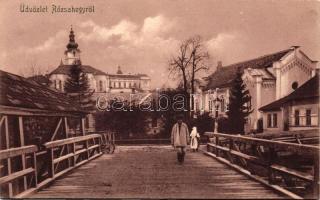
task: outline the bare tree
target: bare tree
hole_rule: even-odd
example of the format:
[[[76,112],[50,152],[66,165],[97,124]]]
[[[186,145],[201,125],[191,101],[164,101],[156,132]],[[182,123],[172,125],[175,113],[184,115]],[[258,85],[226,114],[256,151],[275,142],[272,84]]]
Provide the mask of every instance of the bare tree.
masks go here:
[[[191,94],[194,94],[195,90],[195,83],[196,75],[201,71],[208,71],[209,69],[208,62],[209,58],[209,54],[207,50],[205,49],[204,45],[200,36],[196,36],[194,37],[189,39],[189,41],[191,48],[191,60],[189,70],[188,70],[190,78],[191,90]]]
[[[20,70],[19,74],[24,77],[31,77],[35,76],[44,75],[49,72],[50,67],[42,67],[37,63],[36,59],[30,59],[26,67],[25,68]]]
[[[171,75],[175,78],[180,78],[181,82],[183,86],[183,89],[186,94],[194,94],[195,90],[195,84],[196,78],[198,73],[202,71],[206,71],[209,69],[208,62],[209,58],[209,54],[205,47],[202,40],[200,36],[195,36],[188,39],[181,43],[179,47],[179,51],[177,56],[172,58],[169,62],[169,70]],[[191,105],[193,105],[193,99],[191,99]]]
[[[172,57],[170,61],[169,62],[169,71],[171,75],[175,78],[179,77],[182,78],[182,83],[184,92],[186,93],[188,92],[188,88],[187,69],[192,58],[191,57],[189,52],[190,50],[189,49],[190,47],[188,39],[187,41],[181,43],[179,47],[179,51],[177,56],[176,57]]]

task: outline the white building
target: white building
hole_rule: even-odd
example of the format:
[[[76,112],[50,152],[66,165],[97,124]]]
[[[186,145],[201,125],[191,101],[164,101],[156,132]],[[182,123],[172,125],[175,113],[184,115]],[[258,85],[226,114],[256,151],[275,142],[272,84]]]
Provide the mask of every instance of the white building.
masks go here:
[[[85,65],[81,64],[80,56],[81,52],[78,45],[75,41],[74,31],[71,29],[69,37],[69,42],[66,47],[67,47],[64,53],[65,57],[58,67],[50,73],[49,78],[51,82],[51,87],[52,87],[63,92],[64,90],[64,86],[70,72],[72,65],[76,64],[80,64],[82,69],[87,75],[89,82],[90,88],[95,91],[95,96],[100,94],[107,93],[125,93],[146,92],[150,91],[150,84],[151,80],[148,75],[144,74],[125,74],[121,72],[120,65],[116,74],[112,74],[106,73],[93,67],[89,65]]]
[[[202,93],[195,102],[198,102],[198,108],[203,112],[211,112],[213,116],[220,115],[225,115],[228,108],[228,104],[231,84],[233,79],[234,79],[238,68],[243,72],[243,79],[251,96],[251,100],[249,103],[253,111],[250,115],[246,127],[246,131],[254,130],[258,129],[258,121],[262,121],[263,115],[259,109],[264,106],[274,101],[286,96],[312,78],[316,73],[318,62],[311,60],[298,46],[294,46],[288,49],[246,61],[237,63],[223,67],[221,63],[217,65],[217,70],[206,79],[207,83],[206,87],[202,91]]]
[[[270,103],[270,104],[264,106],[259,110],[263,112],[263,120],[264,130],[268,132],[291,131],[304,130],[319,129],[319,114],[320,110],[319,99],[319,74],[316,75],[296,89],[290,94]]]

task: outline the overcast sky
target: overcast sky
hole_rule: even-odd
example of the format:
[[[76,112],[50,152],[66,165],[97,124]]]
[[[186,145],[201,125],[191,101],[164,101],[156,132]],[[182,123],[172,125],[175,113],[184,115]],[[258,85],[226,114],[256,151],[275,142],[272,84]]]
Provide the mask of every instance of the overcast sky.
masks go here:
[[[0,69],[18,74],[24,71],[33,64],[52,70],[58,66],[65,50],[71,25],[72,25],[76,35],[76,40],[82,52],[81,56],[82,62],[109,73],[115,73],[118,65],[122,67],[123,73],[146,73],[152,78],[152,87],[159,87],[168,82],[167,64],[170,57],[175,54],[178,44],[190,36],[197,35],[202,36],[211,56],[212,70],[216,65],[216,61],[221,60],[224,65],[230,64],[288,48],[293,45],[299,45],[312,60],[320,60],[320,42],[319,1],[270,1],[252,0],[248,1],[204,0],[116,0],[86,1],[82,0],[56,1],[38,1],[0,0]],[[30,5],[48,5],[50,9],[52,3],[63,6],[95,6],[95,13],[79,14],[23,13],[19,12],[20,2]]]

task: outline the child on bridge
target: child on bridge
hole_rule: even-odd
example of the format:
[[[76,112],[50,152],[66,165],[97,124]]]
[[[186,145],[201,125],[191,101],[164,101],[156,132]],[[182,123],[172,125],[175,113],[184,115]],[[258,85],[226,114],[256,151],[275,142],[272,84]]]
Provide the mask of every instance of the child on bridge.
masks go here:
[[[199,141],[198,141],[200,137],[199,133],[197,131],[197,127],[194,126],[192,129],[190,136],[191,138],[190,148],[194,151],[192,152],[198,151],[199,143]]]

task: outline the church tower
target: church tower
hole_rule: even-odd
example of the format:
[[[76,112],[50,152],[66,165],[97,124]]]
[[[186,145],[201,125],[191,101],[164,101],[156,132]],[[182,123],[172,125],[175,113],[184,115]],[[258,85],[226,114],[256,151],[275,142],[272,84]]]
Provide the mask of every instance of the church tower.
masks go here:
[[[71,28],[69,36],[69,42],[66,47],[67,47],[67,50],[65,52],[65,57],[64,64],[67,65],[79,64],[81,63],[80,58],[80,54],[81,52],[79,48],[78,50],[78,45],[75,41],[75,35],[73,30],[71,26]]]

